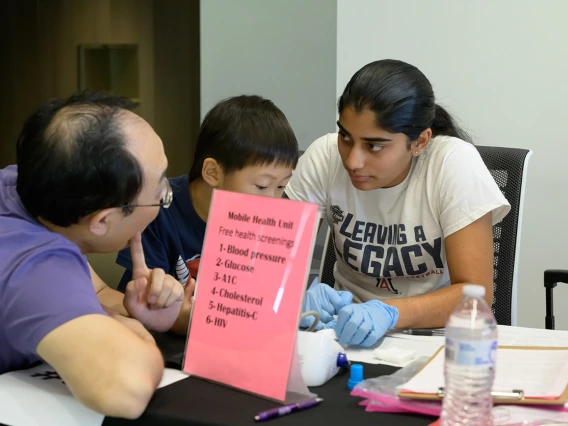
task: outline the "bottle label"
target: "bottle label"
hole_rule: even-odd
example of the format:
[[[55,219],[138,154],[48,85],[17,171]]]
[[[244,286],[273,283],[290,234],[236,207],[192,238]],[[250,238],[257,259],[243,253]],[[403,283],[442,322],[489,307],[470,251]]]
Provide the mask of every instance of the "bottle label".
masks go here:
[[[497,344],[497,340],[468,341],[463,342],[446,338],[446,360],[461,366],[494,366],[496,358]]]

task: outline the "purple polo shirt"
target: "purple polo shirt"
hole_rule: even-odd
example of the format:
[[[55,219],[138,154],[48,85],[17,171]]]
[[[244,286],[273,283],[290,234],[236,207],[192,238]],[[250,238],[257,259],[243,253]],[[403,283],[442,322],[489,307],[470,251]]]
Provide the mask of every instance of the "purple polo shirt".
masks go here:
[[[102,309],[92,284],[86,258],[75,244],[58,234],[49,231],[31,216],[23,206],[16,190],[17,170],[16,166],[10,166],[0,170],[0,374],[12,370],[18,369],[40,360],[36,352],[37,346],[45,335],[67,322],[81,316],[89,314],[106,314]]]

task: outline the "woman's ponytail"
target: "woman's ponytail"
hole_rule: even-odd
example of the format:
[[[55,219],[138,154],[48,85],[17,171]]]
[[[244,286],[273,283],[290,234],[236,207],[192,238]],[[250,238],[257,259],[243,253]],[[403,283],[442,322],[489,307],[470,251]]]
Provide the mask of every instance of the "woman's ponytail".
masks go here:
[[[449,112],[445,110],[442,106],[435,104],[435,113],[434,120],[431,126],[432,132],[432,136],[434,137],[439,135],[443,135],[455,137],[471,143],[472,142],[470,136],[462,129],[457,125],[452,117]]]

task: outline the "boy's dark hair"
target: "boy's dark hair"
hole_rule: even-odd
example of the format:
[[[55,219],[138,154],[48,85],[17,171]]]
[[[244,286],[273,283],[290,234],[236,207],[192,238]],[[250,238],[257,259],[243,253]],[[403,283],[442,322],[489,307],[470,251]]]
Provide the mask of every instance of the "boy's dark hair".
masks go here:
[[[248,166],[277,163],[295,168],[299,157],[298,145],[297,140],[291,127],[283,112],[270,101],[259,96],[249,96],[243,95],[226,99],[218,103],[205,117],[201,126],[196,147],[194,161],[189,173],[189,181],[191,182],[201,177],[203,165],[206,158],[213,158],[220,164],[225,174],[240,170]]]
[[[134,200],[142,187],[143,175],[139,163],[127,149],[121,126],[125,110],[130,110],[136,105],[127,99],[106,94],[82,92],[67,99],[55,99],[40,107],[25,123],[17,141],[17,163],[18,169],[17,190],[23,204],[32,216],[39,217],[57,226],[67,227],[78,222],[80,218],[102,209],[126,205]]]

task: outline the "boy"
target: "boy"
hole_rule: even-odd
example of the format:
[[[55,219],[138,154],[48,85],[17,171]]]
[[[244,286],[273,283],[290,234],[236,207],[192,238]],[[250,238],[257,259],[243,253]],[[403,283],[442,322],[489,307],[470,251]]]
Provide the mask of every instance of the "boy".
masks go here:
[[[284,114],[270,101],[258,96],[246,96],[242,95],[221,101],[207,114],[201,126],[195,153],[195,159],[188,175],[169,179],[173,194],[173,201],[169,209],[162,209],[155,221],[150,224],[142,234],[144,253],[148,268],[160,268],[177,279],[185,286],[189,278],[197,275],[213,189],[218,189],[280,198],[298,160],[298,144],[292,129]],[[126,269],[118,287],[123,292],[127,283],[132,280],[132,259],[129,250],[122,250],[117,256],[117,263]]]

